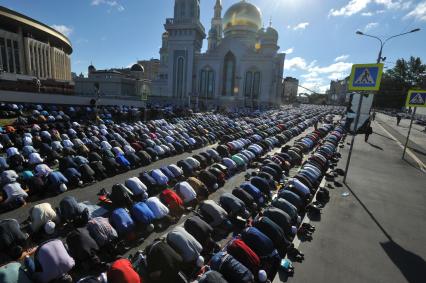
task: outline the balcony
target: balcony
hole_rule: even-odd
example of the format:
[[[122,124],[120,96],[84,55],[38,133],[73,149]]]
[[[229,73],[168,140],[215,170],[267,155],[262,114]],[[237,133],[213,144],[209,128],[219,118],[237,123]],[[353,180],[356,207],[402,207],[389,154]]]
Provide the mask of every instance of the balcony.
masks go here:
[[[165,25],[167,30],[167,26],[176,25],[196,25],[201,29],[203,33],[205,33],[205,29],[204,27],[199,20],[188,18],[176,19],[172,18],[168,18],[166,19],[166,23]]]

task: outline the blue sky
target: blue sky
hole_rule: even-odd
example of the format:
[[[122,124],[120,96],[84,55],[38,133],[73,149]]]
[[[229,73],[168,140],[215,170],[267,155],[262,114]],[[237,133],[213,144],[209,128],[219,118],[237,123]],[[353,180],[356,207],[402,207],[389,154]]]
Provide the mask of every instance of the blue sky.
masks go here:
[[[343,78],[348,74],[353,63],[366,63],[375,62],[380,44],[373,39],[355,35],[356,30],[384,37],[422,27],[422,31],[390,41],[383,51],[387,59],[386,67],[392,67],[396,59],[413,55],[421,57],[426,63],[426,0],[411,1],[391,0],[248,0],[261,9],[266,27],[272,17],[272,25],[280,32],[279,45],[287,54],[285,65],[284,76],[293,76],[300,79],[301,84],[316,91],[325,91],[331,79]],[[72,71],[86,73],[88,65],[92,62],[98,69],[129,66],[138,59],[159,58],[158,51],[161,44],[161,36],[165,19],[173,16],[173,0],[0,0],[0,5],[18,11],[54,27],[68,35],[72,42],[74,51],[72,55]],[[201,0],[202,23],[209,30],[215,0]],[[240,0],[223,0],[224,13],[228,7]],[[205,40],[204,50],[207,44]]]

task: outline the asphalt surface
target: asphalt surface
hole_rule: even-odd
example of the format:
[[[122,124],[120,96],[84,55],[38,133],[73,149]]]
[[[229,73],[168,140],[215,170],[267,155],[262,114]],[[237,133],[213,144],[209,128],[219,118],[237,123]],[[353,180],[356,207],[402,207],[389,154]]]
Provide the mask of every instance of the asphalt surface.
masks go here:
[[[402,119],[399,126],[396,125],[396,118],[383,114],[378,113],[377,115],[376,122],[380,124],[387,131],[394,137],[403,145],[405,145],[409,129],[410,121],[409,119]],[[425,165],[426,163],[426,132],[424,131],[425,127],[413,123],[409,141],[406,147],[411,150]],[[388,134],[384,136],[389,138]]]
[[[302,242],[299,248],[306,254],[304,262],[295,264],[295,272],[294,277],[287,278],[281,274],[274,282],[291,282],[298,283],[307,282],[326,283],[393,282],[424,283],[426,276],[426,247],[425,243],[426,227],[426,175],[408,157],[406,161],[401,159],[402,148],[374,121],[373,126],[374,134],[370,136],[369,143],[364,143],[364,135],[357,137],[348,174],[347,185],[337,186],[330,190],[331,199],[324,209],[320,221],[314,224],[317,228],[311,242]],[[341,151],[343,157],[338,167],[344,169],[349,148],[347,143]],[[341,176],[337,181],[342,182]],[[349,136],[346,142],[351,141]]]

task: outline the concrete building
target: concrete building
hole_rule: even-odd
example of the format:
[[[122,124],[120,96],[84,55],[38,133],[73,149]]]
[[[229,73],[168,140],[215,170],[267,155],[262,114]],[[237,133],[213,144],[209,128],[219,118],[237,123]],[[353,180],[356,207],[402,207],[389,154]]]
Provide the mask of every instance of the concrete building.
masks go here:
[[[174,17],[166,20],[165,27],[166,31],[162,36],[162,46],[160,50],[160,57],[159,80],[153,82],[153,99],[161,101],[182,104],[194,103],[203,106],[225,105],[229,107],[240,106],[253,107],[280,104],[282,93],[282,79],[285,55],[278,52],[278,33],[270,24],[268,28],[263,28],[261,11],[254,5],[246,1],[240,1],[229,8],[222,18],[222,4],[220,0],[216,0],[211,27],[207,35],[200,21],[200,0],[175,0],[174,11]],[[208,36],[208,49],[206,53],[201,52],[203,41]]]
[[[342,80],[334,80],[330,82],[330,89],[328,93],[328,102],[331,104],[337,104],[337,105],[346,103],[347,98],[346,100],[346,95],[348,92],[349,77],[346,78]]]
[[[282,103],[286,103],[295,101],[297,97],[299,85],[299,80],[295,78],[291,77],[286,77],[283,81],[283,88]]]
[[[120,98],[127,99],[145,100],[149,97],[151,92],[150,87],[150,80],[145,78],[144,69],[140,64],[134,64],[131,68],[121,69],[97,70],[92,64],[88,68],[88,77],[81,76],[74,78],[75,86],[75,92],[77,95],[90,96],[95,96],[99,93],[100,97]]]
[[[143,78],[145,79],[152,80],[150,81],[155,80],[159,78],[160,60],[158,59],[153,59],[153,58],[149,60],[141,60],[137,61],[137,64],[141,65],[143,67],[144,71]]]
[[[38,21],[4,7],[0,6],[0,89],[23,90],[35,90],[43,92],[59,91],[62,92],[72,92],[71,79],[71,61],[70,56],[72,52],[72,48],[71,43],[67,37],[54,29]]]

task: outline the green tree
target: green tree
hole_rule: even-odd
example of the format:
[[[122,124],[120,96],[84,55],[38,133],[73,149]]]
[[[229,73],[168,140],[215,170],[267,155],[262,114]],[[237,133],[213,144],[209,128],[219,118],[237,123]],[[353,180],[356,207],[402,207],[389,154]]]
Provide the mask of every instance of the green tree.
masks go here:
[[[374,103],[375,107],[383,107],[396,108],[400,109],[404,106],[408,90],[412,88],[426,88],[426,65],[422,63],[421,58],[411,56],[408,61],[402,58],[397,60],[394,67],[386,71],[383,77],[379,93],[375,96]]]

